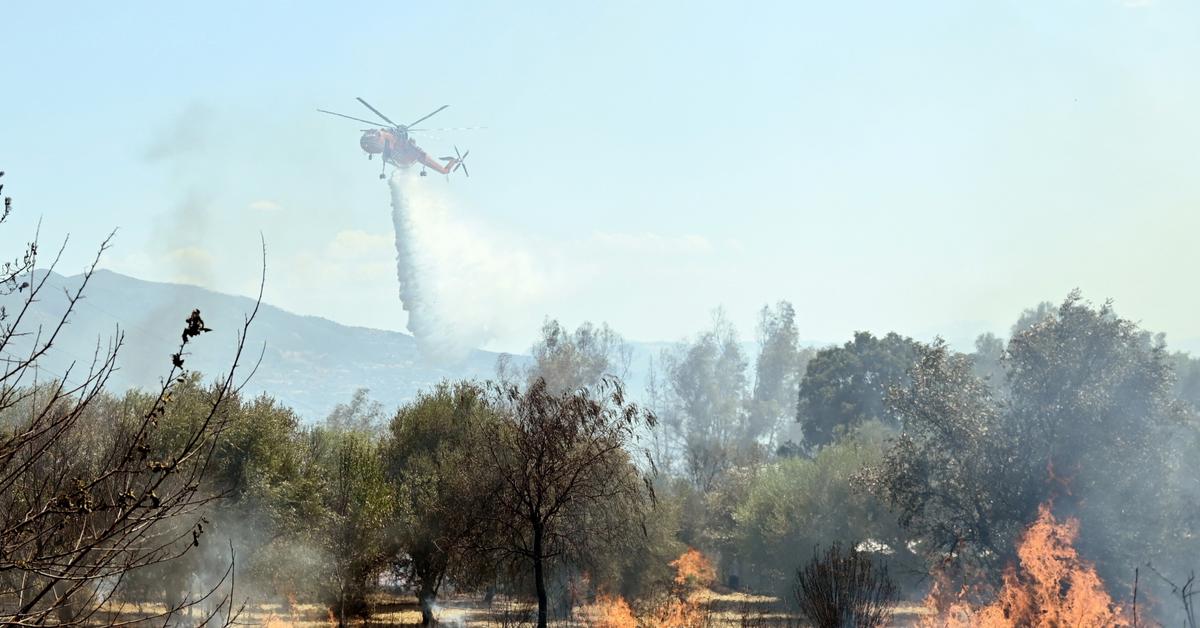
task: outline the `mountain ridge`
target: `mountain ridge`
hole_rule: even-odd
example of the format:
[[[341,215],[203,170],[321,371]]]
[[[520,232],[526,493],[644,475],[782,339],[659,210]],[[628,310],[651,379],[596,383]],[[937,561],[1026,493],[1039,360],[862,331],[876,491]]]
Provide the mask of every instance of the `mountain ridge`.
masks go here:
[[[370,388],[371,397],[392,408],[414,397],[418,391],[444,380],[491,378],[499,353],[474,349],[461,363],[435,364],[420,355],[415,338],[401,332],[346,325],[317,316],[297,314],[264,302],[249,330],[241,371],[248,374],[262,350],[262,360],[245,390],[249,394],[267,393],[292,408],[307,421],[321,420],[337,403],[349,400],[357,388]],[[50,375],[70,379],[91,360],[80,348],[104,347],[119,328],[124,338],[108,388],[113,391],[156,385],[170,368],[170,355],[176,351],[185,317],[196,308],[212,331],[188,344],[187,367],[211,377],[226,373],[234,355],[236,335],[255,302],[253,298],[223,293],[196,286],[139,279],[99,268],[93,275],[69,322],[38,367]],[[51,273],[42,292],[27,313],[22,328],[28,330],[54,323],[68,304],[63,292],[77,288],[84,276]],[[15,317],[25,293],[16,293],[0,298],[0,304]],[[20,352],[19,341],[9,352]]]

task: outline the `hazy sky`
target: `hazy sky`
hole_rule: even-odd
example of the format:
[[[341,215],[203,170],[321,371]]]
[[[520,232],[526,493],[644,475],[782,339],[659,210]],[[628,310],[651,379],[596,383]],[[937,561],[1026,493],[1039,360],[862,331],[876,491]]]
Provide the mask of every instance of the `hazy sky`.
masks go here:
[[[107,230],[121,228],[104,265],[141,278],[192,282],[228,292],[249,293],[257,281],[259,230],[269,245],[267,300],[290,310],[359,325],[403,330],[406,319],[398,301],[388,191],[357,145],[359,125],[315,112],[318,107],[365,116],[353,97],[361,95],[395,119],[410,120],[450,103],[430,124],[490,128],[420,138],[434,156],[471,148],[471,179],[423,181],[444,209],[437,245],[451,256],[469,256],[479,280],[520,289],[486,292],[498,313],[490,348],[524,349],[547,314],[567,322],[606,321],[633,339],[677,339],[703,328],[717,305],[751,338],[757,308],[783,298],[795,303],[803,338],[841,341],[856,329],[960,337],[981,329],[1005,330],[1021,309],[1080,287],[1091,300],[1116,299],[1119,311],[1176,340],[1200,338],[1196,270],[1200,265],[1200,3],[1168,0],[953,2],[340,3],[317,9],[295,3],[10,3],[3,8],[4,94],[0,102],[0,167],[20,212],[0,234],[8,252],[38,221],[46,241],[73,236],[62,271],[76,273]]]

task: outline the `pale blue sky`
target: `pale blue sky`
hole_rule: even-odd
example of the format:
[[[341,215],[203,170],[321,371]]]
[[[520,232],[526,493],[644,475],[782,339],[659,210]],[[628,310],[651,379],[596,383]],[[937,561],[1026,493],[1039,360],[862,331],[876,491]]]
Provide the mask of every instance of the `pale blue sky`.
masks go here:
[[[193,281],[224,291],[248,292],[257,279],[257,233],[263,230],[270,250],[268,300],[286,308],[354,324],[403,330],[405,316],[397,300],[387,190],[357,146],[358,125],[316,113],[317,107],[365,115],[352,98],[362,96],[396,119],[412,120],[444,103],[452,106],[429,123],[490,128],[420,139],[434,155],[471,148],[471,179],[424,181],[445,208],[438,246],[474,252],[501,280],[525,287],[510,303],[493,290],[473,304],[496,309],[491,348],[511,350],[528,346],[544,316],[608,322],[632,339],[676,339],[702,328],[719,305],[749,338],[757,308],[783,298],[795,302],[804,338],[840,341],[857,328],[927,335],[1006,328],[1022,308],[1080,287],[1094,301],[1115,297],[1119,310],[1178,340],[1200,338],[1197,237],[1200,232],[1200,3],[1167,0],[956,2],[725,3],[695,2],[515,3],[191,3],[20,3],[3,8],[5,98],[0,103],[0,165],[21,212],[2,236],[6,247],[29,233],[39,216],[46,238],[74,237],[64,270],[77,271],[103,232],[121,227],[107,266],[142,278]]]

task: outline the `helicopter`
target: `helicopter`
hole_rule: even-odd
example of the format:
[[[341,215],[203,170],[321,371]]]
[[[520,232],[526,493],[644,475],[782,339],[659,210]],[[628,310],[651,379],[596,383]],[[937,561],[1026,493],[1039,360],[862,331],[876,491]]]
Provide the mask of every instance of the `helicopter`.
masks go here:
[[[398,168],[408,168],[417,163],[421,164],[420,176],[427,176],[427,167],[445,175],[462,170],[465,176],[469,177],[469,172],[464,163],[470,151],[461,154],[455,145],[455,156],[448,156],[435,159],[418,146],[409,133],[432,130],[451,130],[449,129],[419,129],[414,127],[450,106],[445,105],[407,125],[397,124],[359,96],[357,100],[390,126],[383,126],[379,123],[335,112],[320,109],[316,111],[369,124],[376,128],[362,129],[363,134],[360,140],[360,145],[370,159],[377,154],[381,155],[381,170],[378,178],[385,179],[385,166],[389,163]]]

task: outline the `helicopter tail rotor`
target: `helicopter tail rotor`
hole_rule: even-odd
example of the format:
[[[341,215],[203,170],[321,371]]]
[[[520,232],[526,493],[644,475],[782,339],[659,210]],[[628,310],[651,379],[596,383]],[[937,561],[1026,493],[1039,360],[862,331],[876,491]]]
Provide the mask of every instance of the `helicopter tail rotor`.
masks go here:
[[[455,147],[456,157],[454,161],[454,165],[451,172],[455,172],[460,169],[463,171],[465,176],[469,178],[469,172],[465,165],[465,159],[469,154],[469,150],[465,153],[460,154],[456,145]]]
[[[455,148],[456,156],[445,156],[440,158],[444,161],[448,161],[447,165],[450,169],[450,172],[457,172],[460,168],[469,179],[469,172],[465,165],[465,159],[469,154],[469,150],[465,153],[460,153],[456,145]]]

